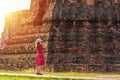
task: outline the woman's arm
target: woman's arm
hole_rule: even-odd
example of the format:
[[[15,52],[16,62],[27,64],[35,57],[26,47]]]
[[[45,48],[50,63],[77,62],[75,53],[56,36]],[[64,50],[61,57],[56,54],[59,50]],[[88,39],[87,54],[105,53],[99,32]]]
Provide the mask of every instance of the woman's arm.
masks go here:
[[[45,51],[45,49],[47,45],[48,44],[42,44],[43,51]]]
[[[35,45],[35,51],[37,52],[38,51],[38,47],[36,43]]]

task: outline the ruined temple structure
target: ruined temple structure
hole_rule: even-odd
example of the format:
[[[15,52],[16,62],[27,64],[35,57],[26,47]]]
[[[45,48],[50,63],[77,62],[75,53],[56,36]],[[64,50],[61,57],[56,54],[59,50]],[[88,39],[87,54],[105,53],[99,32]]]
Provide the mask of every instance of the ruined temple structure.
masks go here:
[[[31,7],[28,18],[22,20],[22,25],[21,23],[22,28],[18,31],[15,34],[11,39],[6,42],[7,44],[3,51],[3,55],[1,56],[5,56],[6,61],[10,62],[11,63],[14,59],[15,61],[11,64],[5,65],[8,66],[12,66],[11,69],[18,68],[16,69],[23,68],[34,68],[35,64],[35,60],[34,41],[39,37],[43,38],[44,43],[46,46],[45,52],[46,60],[46,65],[45,70],[50,71],[65,71],[86,72],[120,72],[120,18],[120,1],[118,0],[32,0],[31,5]],[[5,63],[4,59],[3,61],[0,57],[0,65],[2,65],[1,63]],[[11,55],[15,57],[13,59]],[[2,67],[0,66],[0,68],[4,68]],[[23,64],[25,65],[20,65]]]
[[[2,40],[4,41],[9,39],[14,36],[15,33],[21,28],[20,24],[22,23],[22,19],[25,18],[27,18],[29,15],[29,10],[24,10],[20,11],[9,13],[5,16],[5,21],[4,30],[2,34]]]
[[[47,9],[49,5],[49,0],[31,0],[31,5],[30,10],[26,11],[26,14],[24,11],[14,12],[16,13],[11,13],[6,16],[5,24],[5,28],[3,33],[2,34],[2,38],[5,45],[5,46],[1,54],[0,59],[0,69],[15,70],[27,69],[31,68],[35,68],[35,56],[36,56],[34,47],[35,49],[34,43],[37,38],[41,37],[44,42],[48,40],[45,40],[49,37],[47,37],[48,32],[49,32],[47,27],[41,27],[42,25],[42,17],[44,16]]]

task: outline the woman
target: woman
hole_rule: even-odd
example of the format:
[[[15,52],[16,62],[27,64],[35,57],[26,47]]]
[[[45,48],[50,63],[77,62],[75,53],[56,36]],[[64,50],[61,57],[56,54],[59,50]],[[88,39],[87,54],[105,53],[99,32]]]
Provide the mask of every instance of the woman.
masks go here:
[[[36,55],[36,74],[38,75],[42,75],[40,72],[40,67],[44,65],[45,65],[44,55],[43,50],[42,40],[41,39],[37,39],[35,43],[36,50],[37,54]]]

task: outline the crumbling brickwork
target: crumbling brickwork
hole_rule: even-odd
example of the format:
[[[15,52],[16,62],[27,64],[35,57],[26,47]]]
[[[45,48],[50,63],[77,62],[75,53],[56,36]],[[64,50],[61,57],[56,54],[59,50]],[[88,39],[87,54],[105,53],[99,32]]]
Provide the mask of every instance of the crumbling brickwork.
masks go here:
[[[37,38],[41,38],[44,42],[47,41],[49,32],[47,27],[42,27],[42,19],[46,12],[48,5],[49,7],[49,1],[51,0],[31,0],[31,7],[28,13],[23,14],[22,11],[17,12],[13,13],[10,13],[10,15],[7,15],[6,18],[5,29],[2,36],[3,40],[4,43],[6,44],[4,48],[1,53],[0,61],[0,65],[1,65],[0,69],[20,70],[22,69],[35,68],[35,55],[36,55],[34,43]],[[15,17],[10,21],[11,18],[9,17]],[[4,38],[9,37],[6,39]],[[25,16],[26,15],[28,16]],[[17,24],[18,23],[20,24]],[[46,57],[46,54],[45,55]]]
[[[119,38],[120,32],[119,34],[120,28],[120,23],[119,25],[120,19],[120,13],[119,15],[120,9],[120,2],[115,0],[57,0],[55,1],[53,0],[53,3],[50,4],[55,4],[52,11],[52,19],[47,19],[52,22],[51,23],[49,38],[48,45],[48,49],[47,64],[53,68],[50,70],[59,71],[68,71],[87,72],[102,72],[107,71],[107,72],[111,71],[116,72],[120,71],[120,49],[119,51],[120,46],[120,42]]]

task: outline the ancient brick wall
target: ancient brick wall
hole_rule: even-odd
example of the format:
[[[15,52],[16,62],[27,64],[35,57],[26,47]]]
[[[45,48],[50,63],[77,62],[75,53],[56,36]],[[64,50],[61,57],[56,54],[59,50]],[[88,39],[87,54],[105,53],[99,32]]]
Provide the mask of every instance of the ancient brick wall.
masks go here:
[[[21,26],[21,22],[23,18],[27,18],[29,13],[29,10],[23,10],[19,11],[10,13],[5,16],[5,24],[4,22],[5,26],[4,24],[4,30],[2,34],[2,39],[3,41],[11,38],[21,27],[20,24]]]
[[[10,59],[7,61],[12,63],[13,60],[18,60],[19,64],[16,63],[14,64],[20,68],[22,60],[22,58],[25,63],[31,66],[26,67],[32,68],[35,67],[35,58],[34,41],[39,37],[41,37],[46,45],[47,45],[45,51],[47,54],[46,59],[47,57],[47,62],[45,70],[50,71],[65,71],[86,72],[119,72],[120,70],[120,36],[119,38],[120,32],[120,4],[119,0],[51,0],[32,0],[31,8],[29,17],[27,19],[23,19],[22,25],[23,27],[7,42],[7,46],[3,49],[3,54],[10,55],[20,55],[14,58],[10,57],[6,57],[0,61],[6,63],[8,63],[3,60]],[[40,8],[44,4],[41,3],[45,3],[44,5],[50,5],[48,6],[47,6],[42,9]],[[24,57],[24,55],[27,55],[27,58]],[[22,68],[26,68],[23,65]],[[15,68],[10,68],[13,69]]]
[[[42,25],[43,21],[42,23],[42,19],[45,14],[50,2],[50,0],[31,0],[31,3],[29,17],[28,18],[23,20],[22,25],[27,25],[25,24],[30,25],[38,26],[36,25]]]
[[[7,38],[7,40],[3,40],[6,43],[5,47],[4,48],[0,54],[1,54],[0,61],[0,65],[1,65],[0,69],[20,70],[22,69],[35,68],[35,57],[36,55],[34,43],[36,39],[40,37],[44,42],[47,41],[49,32],[47,27],[41,27],[42,25],[42,18],[44,15],[47,8],[49,4],[49,0],[31,0],[31,6],[30,11],[31,12],[27,13],[28,16],[25,16],[26,14],[20,14],[20,12],[11,13],[11,14],[6,17],[6,24],[5,29],[3,33],[3,39],[7,36],[8,37],[10,37],[9,33],[10,34],[12,34],[11,38]],[[8,33],[6,32],[7,30],[11,32]],[[10,20],[11,18],[8,17],[13,17],[12,20]],[[14,27],[16,28],[14,31]],[[13,35],[12,33],[13,33],[15,34]],[[42,6],[43,8],[40,7]],[[45,56],[46,58],[46,53]]]
[[[54,3],[54,7],[50,7],[48,11],[52,11],[52,17],[45,18],[44,20],[47,22],[51,22],[50,32],[49,37],[48,45],[48,49],[47,64],[53,68],[50,70],[59,71],[68,71],[87,72],[101,72],[108,71],[106,72],[112,71],[116,72],[120,71],[120,49],[119,51],[120,46],[120,42],[119,37],[120,33],[120,23],[119,25],[120,19],[120,13],[119,15],[120,9],[120,2],[115,0],[88,0],[53,0],[51,4],[52,6]]]
[[[32,68],[35,69],[35,55],[32,53],[26,54],[22,53],[24,54],[2,54],[0,57],[0,69],[4,70],[2,69],[7,70],[19,70],[28,69]]]
[[[44,0],[32,0],[31,5],[30,12],[26,18],[23,18],[19,21],[18,19],[18,22],[20,22],[22,23],[17,25],[21,28],[20,29],[16,28],[18,29],[10,39],[6,41],[6,45],[7,44],[3,50],[3,53],[7,53],[5,54],[10,53],[12,54],[17,53],[24,53],[35,52],[34,49],[34,43],[36,39],[40,37],[45,41],[46,38],[48,37],[45,37],[49,35],[46,33],[50,33],[49,32],[47,27],[40,27],[43,25],[35,23],[37,24],[35,25],[34,26],[34,20],[36,20],[36,19],[40,21],[37,22],[42,21],[41,20],[43,16],[43,15],[40,14],[43,13],[41,14],[45,14],[46,9],[47,9],[49,2],[49,0],[45,1],[46,0],[42,1]],[[45,8],[41,10],[40,8],[41,4],[43,5],[42,3],[46,3],[44,5],[48,5],[43,7],[45,7]],[[7,27],[12,26],[10,25],[6,25],[8,26],[4,26]],[[17,15],[19,17],[23,15]],[[39,17],[36,16],[39,15],[41,15],[41,16]],[[11,29],[8,30],[11,31]],[[16,13],[18,14],[17,11]],[[36,8],[37,6],[37,10]],[[35,21],[36,22],[38,21]],[[15,46],[16,45],[18,46]]]

